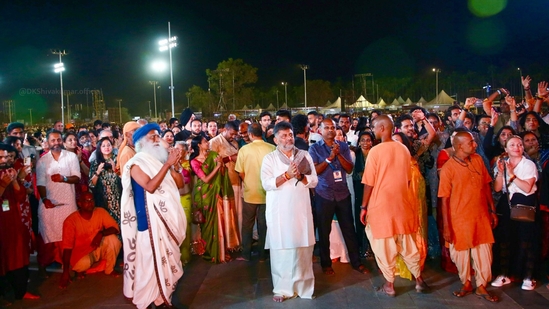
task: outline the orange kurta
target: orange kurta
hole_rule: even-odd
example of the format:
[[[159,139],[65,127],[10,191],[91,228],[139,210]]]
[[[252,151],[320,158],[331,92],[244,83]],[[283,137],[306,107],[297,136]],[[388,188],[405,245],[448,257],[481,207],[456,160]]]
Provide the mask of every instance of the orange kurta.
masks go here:
[[[481,157],[477,154],[473,154],[470,161],[466,161],[466,166],[451,157],[441,169],[438,197],[450,197],[450,210],[449,210],[451,229],[453,236],[452,242],[456,250],[460,251],[475,247],[481,244],[492,243],[494,242],[486,197],[491,193],[484,191],[490,189],[489,185],[491,178],[488,173]]]
[[[413,197],[410,190],[411,172],[411,157],[407,148],[399,142],[389,141],[379,144],[371,149],[367,159],[362,181],[366,185],[374,187],[368,205],[367,220],[369,224],[374,238],[379,239],[390,237],[395,235],[416,233],[418,229],[418,211],[411,202]]]

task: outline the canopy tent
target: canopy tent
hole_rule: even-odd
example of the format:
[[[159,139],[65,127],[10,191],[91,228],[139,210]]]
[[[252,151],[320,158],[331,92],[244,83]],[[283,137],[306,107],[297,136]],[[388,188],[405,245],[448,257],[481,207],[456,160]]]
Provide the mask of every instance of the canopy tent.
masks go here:
[[[418,101],[417,103],[421,105],[424,104],[428,103],[427,102],[424,98],[425,97],[421,97]]]
[[[331,104],[327,104],[323,109],[341,109],[341,99],[339,96],[333,103],[327,102]]]
[[[338,97],[333,103],[327,102],[331,104],[327,104],[326,106],[321,109],[321,112],[330,110],[330,112],[332,112],[337,111],[337,112],[341,111],[341,97]]]
[[[239,110],[250,110],[250,108],[246,105],[245,105]]]
[[[403,96],[399,96],[397,100],[400,105],[404,105],[406,103],[402,97]]]
[[[455,100],[448,95],[444,90],[441,90],[439,94],[431,101],[430,101],[424,105],[431,107],[432,106],[439,105],[444,105],[448,106],[453,105],[453,104]]]
[[[373,104],[372,104],[364,98],[365,97],[361,95],[354,104],[353,104],[349,107],[356,109],[361,109],[372,108],[373,106]]]
[[[273,111],[275,110],[275,108],[272,103],[266,108],[266,110]]]
[[[407,100],[405,102],[406,105],[413,105],[413,103],[410,98],[407,98]]]
[[[262,109],[260,105],[258,104],[257,104],[254,109],[260,110],[261,109]]]
[[[282,109],[287,110],[288,108],[287,104],[285,103],[279,108]]]
[[[385,101],[384,102],[383,98],[380,98],[380,99],[377,104],[379,107],[380,108],[385,108],[387,105]]]

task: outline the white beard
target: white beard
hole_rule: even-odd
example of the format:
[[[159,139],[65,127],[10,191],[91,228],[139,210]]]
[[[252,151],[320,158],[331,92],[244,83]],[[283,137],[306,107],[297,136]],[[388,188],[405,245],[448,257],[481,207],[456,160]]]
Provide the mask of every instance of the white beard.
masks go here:
[[[160,143],[155,143],[148,141],[142,141],[141,143],[142,147],[141,147],[140,151],[149,154],[158,159],[161,163],[165,163],[167,161],[168,157],[168,150]]]

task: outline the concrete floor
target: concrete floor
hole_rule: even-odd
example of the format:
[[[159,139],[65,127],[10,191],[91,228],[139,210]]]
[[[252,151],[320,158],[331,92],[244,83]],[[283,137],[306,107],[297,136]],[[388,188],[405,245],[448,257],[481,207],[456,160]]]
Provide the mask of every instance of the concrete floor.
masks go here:
[[[232,261],[226,264],[214,265],[195,256],[185,268],[185,273],[179,284],[173,299],[173,304],[179,308],[301,308],[441,308],[549,308],[549,291],[546,287],[547,282],[539,282],[535,291],[522,291],[519,283],[509,285],[499,289],[490,287],[489,290],[501,298],[498,304],[490,303],[474,295],[469,295],[463,298],[457,298],[452,295],[452,291],[459,290],[460,284],[457,275],[447,273],[441,270],[437,261],[428,261],[423,276],[432,289],[431,294],[416,294],[413,282],[398,278],[395,283],[398,297],[392,298],[375,291],[374,286],[380,286],[383,282],[383,278],[376,268],[374,260],[365,260],[366,265],[371,269],[371,274],[363,275],[351,269],[349,264],[335,263],[333,267],[336,272],[335,276],[327,276],[322,273],[320,265],[315,262],[314,269],[316,278],[315,289],[316,298],[312,300],[294,299],[279,303],[272,302],[272,287],[269,262],[259,263],[256,256],[251,262]],[[38,279],[37,272],[31,271],[30,291],[39,293],[43,298],[35,301],[26,300],[14,302],[9,308],[129,308],[136,308],[122,296],[122,277],[115,278],[101,274],[88,275],[85,279],[74,281],[65,291],[58,288],[60,273],[52,272],[50,278],[43,280]]]

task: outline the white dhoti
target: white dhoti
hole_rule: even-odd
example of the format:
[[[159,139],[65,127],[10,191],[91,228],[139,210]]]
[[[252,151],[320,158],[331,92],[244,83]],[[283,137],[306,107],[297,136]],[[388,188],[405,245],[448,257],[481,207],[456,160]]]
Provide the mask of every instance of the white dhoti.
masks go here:
[[[385,278],[389,282],[394,282],[395,278],[395,272],[397,259],[397,255],[401,256],[404,262],[413,276],[417,278],[421,275],[420,254],[415,241],[415,234],[401,234],[386,238],[378,239],[374,238],[369,224],[367,224],[365,228],[366,234],[370,242],[372,250],[375,255],[376,261]]]
[[[313,271],[312,258],[313,250],[314,246],[289,249],[270,249],[270,255],[272,279],[274,288],[273,289],[274,294],[290,298],[296,296],[303,298],[312,298],[314,291],[314,284],[315,280]]]
[[[475,279],[477,287],[480,286],[486,286],[491,280],[492,275],[491,271],[492,257],[492,244],[481,244],[473,248],[465,250],[455,250],[454,245],[450,244],[449,250],[451,259],[456,264],[459,274],[460,280],[464,285],[467,281],[471,281],[471,266],[475,271]],[[473,263],[471,264],[471,259]]]
[[[152,194],[143,190],[145,194],[145,207],[148,224],[148,229],[143,231],[137,231],[136,210],[130,172],[131,165],[136,165],[152,179],[162,167],[162,163],[147,153],[137,153],[124,167],[122,176],[123,192],[121,204],[122,223],[121,227],[124,250],[124,281],[123,292],[126,297],[131,298],[138,309],[146,308],[153,302],[157,305],[164,303],[171,305],[171,297],[176,288],[178,281],[183,274],[183,270],[180,258],[180,246],[185,238],[187,225],[185,213],[181,206],[178,189],[170,173],[167,173],[160,186]]]

